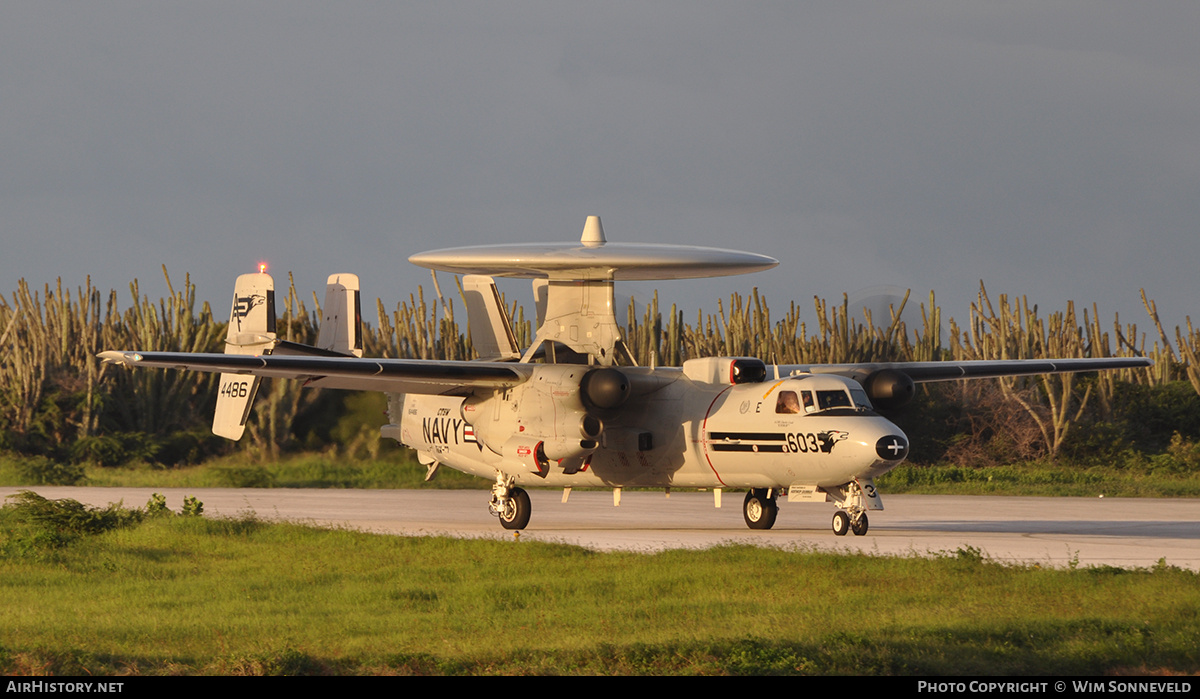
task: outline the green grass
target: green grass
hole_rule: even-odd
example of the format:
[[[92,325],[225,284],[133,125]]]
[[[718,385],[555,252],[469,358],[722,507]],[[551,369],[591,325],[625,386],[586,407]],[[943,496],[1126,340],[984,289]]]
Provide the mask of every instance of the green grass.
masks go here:
[[[218,458],[196,466],[165,468],[142,464],[118,467],[79,466],[83,478],[69,484],[54,480],[66,467],[40,457],[17,457],[10,454],[0,455],[0,484],[21,486],[27,485],[64,484],[113,487],[201,488],[208,487],[364,488],[396,489],[401,488],[488,488],[491,483],[447,468],[440,469],[436,478],[428,483],[424,481],[426,470],[409,450],[398,450],[388,456],[377,459],[359,459],[340,456],[335,452],[286,455],[273,462],[263,464],[245,453]]]
[[[1143,669],[1200,671],[1200,576],[1169,566],[1133,571],[1107,567],[1058,570],[995,564],[972,548],[930,558],[892,558],[733,546],[656,554],[598,553],[576,547],[532,542],[393,537],[238,519],[149,516],[60,544],[31,542],[32,522],[12,506],[0,511],[0,672],[7,674],[566,674],[1093,674]]]
[[[973,468],[953,465],[918,466],[904,465],[875,481],[883,493],[1089,497],[1095,497],[1102,494],[1108,497],[1169,497],[1200,498],[1200,473],[1176,474],[1149,473],[1131,470],[1097,466],[1084,468],[1065,464],[1045,463],[1027,463],[1003,466]]]

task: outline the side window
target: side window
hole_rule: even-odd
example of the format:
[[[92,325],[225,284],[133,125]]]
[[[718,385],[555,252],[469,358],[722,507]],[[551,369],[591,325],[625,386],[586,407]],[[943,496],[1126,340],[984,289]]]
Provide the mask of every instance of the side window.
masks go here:
[[[795,391],[781,391],[778,396],[776,410],[776,414],[796,414],[800,413],[800,405]]]
[[[806,390],[801,392],[803,400],[804,412],[807,413],[813,413],[816,409],[812,390]]]

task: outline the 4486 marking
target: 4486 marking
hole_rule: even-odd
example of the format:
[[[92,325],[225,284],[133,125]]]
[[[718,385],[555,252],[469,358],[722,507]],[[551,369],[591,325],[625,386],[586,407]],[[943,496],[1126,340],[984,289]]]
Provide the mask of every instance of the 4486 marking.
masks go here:
[[[219,394],[235,398],[246,397],[249,392],[249,380],[243,379],[226,382],[220,386]]]

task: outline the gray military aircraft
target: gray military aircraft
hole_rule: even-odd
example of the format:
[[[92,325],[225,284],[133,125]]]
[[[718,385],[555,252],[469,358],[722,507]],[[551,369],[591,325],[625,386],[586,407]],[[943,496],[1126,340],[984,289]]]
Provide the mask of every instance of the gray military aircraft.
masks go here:
[[[834,534],[867,533],[867,511],[884,509],[873,480],[901,464],[909,453],[909,440],[897,426],[876,412],[906,404],[919,382],[1085,371],[1150,366],[1143,358],[795,365],[770,365],[751,357],[690,358],[680,367],[639,366],[622,339],[614,313],[614,281],[713,277],[767,270],[779,263],[768,256],[711,248],[606,242],[599,217],[590,216],[579,243],[477,246],[438,250],[409,257],[418,266],[462,275],[470,335],[480,360],[452,361],[362,358],[359,279],[350,273],[330,276],[316,347],[287,342],[276,336],[273,279],[264,273],[242,275],[237,280],[224,354],[107,351],[98,355],[107,362],[132,367],[161,367],[221,373],[213,432],[231,439],[240,439],[261,376],[300,379],[309,387],[386,392],[390,422],[381,433],[416,450],[430,477],[443,465],[494,481],[489,508],[505,529],[523,530],[531,518],[530,498],[522,486],[563,486],[565,500],[573,486],[613,487],[615,505],[623,487],[712,488],[718,508],[723,489],[745,489],[744,520],[751,529],[771,529],[780,500],[835,503]],[[494,277],[532,278],[537,310],[537,334],[529,348],[519,348]]]

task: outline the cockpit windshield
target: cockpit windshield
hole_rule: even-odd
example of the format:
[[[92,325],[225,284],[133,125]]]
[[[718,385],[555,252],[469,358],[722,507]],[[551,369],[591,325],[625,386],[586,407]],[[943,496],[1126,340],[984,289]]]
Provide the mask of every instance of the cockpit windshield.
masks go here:
[[[820,390],[815,393],[817,393],[817,400],[818,410],[826,410],[841,407],[852,407],[851,399],[845,390]]]
[[[864,390],[859,388],[848,389],[802,390],[798,391],[784,390],[778,393],[775,412],[779,414],[810,414],[838,408],[864,410],[874,410]]]
[[[850,388],[850,394],[856,407],[860,409],[873,410],[873,406],[864,390],[860,388]]]

